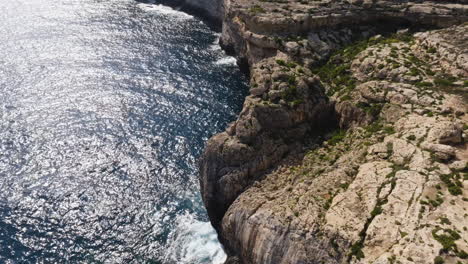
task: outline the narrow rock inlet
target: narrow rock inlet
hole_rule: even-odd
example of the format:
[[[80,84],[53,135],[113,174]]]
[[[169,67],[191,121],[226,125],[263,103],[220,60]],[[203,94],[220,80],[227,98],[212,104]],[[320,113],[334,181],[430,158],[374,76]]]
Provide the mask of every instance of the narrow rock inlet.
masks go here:
[[[208,141],[200,162],[200,182],[203,200],[211,220],[228,255],[227,263],[255,264],[260,263],[371,263],[380,264],[403,263],[466,263],[468,259],[467,203],[468,199],[467,95],[468,85],[468,1],[288,1],[260,1],[226,0],[209,2],[210,7],[218,6],[222,13],[206,9],[206,13],[222,21],[221,45],[248,65],[250,76],[250,92],[236,121]],[[185,6],[190,6],[192,1],[184,1]]]

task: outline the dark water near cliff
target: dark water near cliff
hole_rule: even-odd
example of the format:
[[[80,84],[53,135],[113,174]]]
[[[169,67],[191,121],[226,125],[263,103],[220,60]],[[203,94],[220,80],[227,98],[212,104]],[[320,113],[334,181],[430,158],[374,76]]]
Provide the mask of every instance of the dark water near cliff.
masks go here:
[[[224,255],[208,222],[199,194],[196,161],[207,138],[224,127],[240,109],[246,88],[245,81],[236,67],[214,44],[217,36],[196,18],[156,5],[148,5],[129,0],[0,0],[0,263],[219,263]]]

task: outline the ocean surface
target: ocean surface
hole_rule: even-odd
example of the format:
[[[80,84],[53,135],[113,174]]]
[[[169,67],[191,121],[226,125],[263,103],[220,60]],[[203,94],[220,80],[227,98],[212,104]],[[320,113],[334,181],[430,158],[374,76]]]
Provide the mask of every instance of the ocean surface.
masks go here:
[[[207,217],[199,193],[197,161],[206,140],[236,118],[247,90],[246,81],[236,66],[234,59],[225,55],[217,45],[218,36],[197,18],[160,5],[129,0],[0,0],[0,263],[221,263],[225,256]]]

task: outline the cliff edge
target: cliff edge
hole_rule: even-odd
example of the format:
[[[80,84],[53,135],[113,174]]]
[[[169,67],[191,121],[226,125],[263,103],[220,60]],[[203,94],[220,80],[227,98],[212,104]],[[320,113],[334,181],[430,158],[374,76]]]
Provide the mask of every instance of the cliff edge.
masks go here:
[[[466,131],[468,127],[467,107],[468,71],[468,1],[352,1],[226,0],[221,5],[223,23],[221,44],[250,67],[250,93],[237,120],[223,132],[210,138],[200,161],[200,181],[202,196],[210,218],[229,256],[228,263],[465,263],[468,256],[467,206],[468,194]]]

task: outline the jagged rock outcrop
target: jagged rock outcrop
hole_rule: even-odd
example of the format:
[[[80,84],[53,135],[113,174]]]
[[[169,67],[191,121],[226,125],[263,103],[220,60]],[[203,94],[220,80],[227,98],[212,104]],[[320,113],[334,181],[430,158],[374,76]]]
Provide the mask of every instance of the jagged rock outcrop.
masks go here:
[[[277,164],[289,153],[297,149],[302,149],[298,142],[302,142],[307,134],[316,131],[320,131],[322,126],[334,118],[332,105],[325,96],[323,88],[318,80],[299,72],[294,75],[277,69],[282,67],[275,61],[270,59],[263,62],[261,67],[253,69],[252,81],[259,78],[257,85],[253,85],[250,96],[246,98],[243,109],[237,121],[230,125],[226,131],[211,138],[207,144],[201,163],[201,181],[204,201],[210,217],[215,224],[220,221],[228,207],[246,187],[256,180],[258,176]],[[279,89],[271,89],[270,93],[264,95],[268,85],[273,85]],[[257,97],[262,93],[264,97]],[[294,82],[294,88],[290,84]]]
[[[200,162],[200,181],[203,199],[210,217],[230,258],[227,263],[401,263],[430,263],[443,260],[450,264],[466,258],[468,233],[465,226],[467,182],[466,175],[467,147],[464,142],[466,125],[466,89],[468,74],[467,37],[468,5],[465,1],[263,1],[225,0],[221,44],[249,64],[251,88],[238,119],[223,132],[210,139]],[[325,142],[320,142],[326,131],[337,127],[341,129]],[[445,29],[414,34],[411,30],[449,26]],[[399,31],[389,38],[387,33]]]

